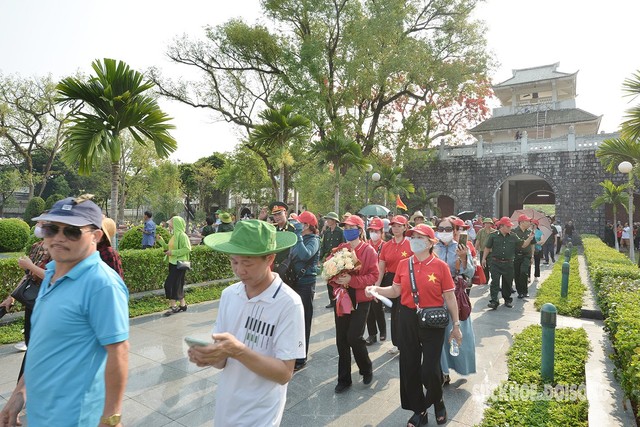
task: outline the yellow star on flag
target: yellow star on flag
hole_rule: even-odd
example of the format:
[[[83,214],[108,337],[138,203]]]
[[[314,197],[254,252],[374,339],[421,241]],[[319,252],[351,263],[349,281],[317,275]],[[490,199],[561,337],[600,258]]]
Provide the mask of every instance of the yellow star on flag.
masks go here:
[[[436,281],[436,277],[434,273],[432,273],[428,276],[428,280],[431,282],[435,283]]]
[[[400,254],[404,257],[408,257],[406,256],[408,255],[406,251],[404,251]]]

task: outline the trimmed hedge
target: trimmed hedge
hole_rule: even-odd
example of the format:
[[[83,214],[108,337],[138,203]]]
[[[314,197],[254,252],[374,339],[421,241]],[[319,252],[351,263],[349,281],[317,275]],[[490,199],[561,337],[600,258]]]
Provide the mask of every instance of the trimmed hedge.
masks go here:
[[[498,426],[537,426],[588,427],[588,403],[586,399],[585,366],[590,349],[588,338],[584,329],[564,328],[556,329],[554,378],[555,384],[546,384],[541,376],[541,326],[533,325],[526,328],[519,334],[514,337],[513,344],[507,355],[509,379],[496,388],[489,399],[489,407],[485,410],[481,426],[491,427]]]
[[[9,218],[5,219],[0,219],[0,252],[20,252],[24,250],[26,244],[30,234],[30,226],[23,220],[16,218]]]
[[[615,374],[622,387],[626,396],[630,399],[636,418],[636,422],[640,424],[640,418],[638,414],[638,406],[640,402],[640,317],[637,310],[640,305],[640,271],[625,255],[606,245],[596,236],[584,236],[583,242],[590,276],[596,289],[598,302],[605,318],[605,327],[615,350],[611,356],[616,366]]]
[[[118,250],[135,249],[142,249],[143,226],[135,226],[126,231],[118,243]],[[162,236],[166,243],[171,239],[171,233],[166,229],[157,225],[156,230],[156,235]],[[156,241],[154,248],[159,248],[162,246]]]
[[[131,293],[161,289],[168,274],[168,264],[164,259],[164,252],[160,249],[136,250],[120,250],[126,285]],[[192,269],[186,273],[186,283],[198,283],[233,277],[233,273],[227,256],[221,253],[213,251],[205,246],[194,246],[191,255],[191,261]],[[17,286],[25,272],[18,267],[17,258],[2,258],[0,262],[0,276],[2,280],[0,288],[0,302]]]
[[[553,268],[552,272],[539,287],[534,305],[538,311],[546,303],[552,303],[557,309],[559,315],[566,315],[574,317],[580,317],[584,294],[586,290],[586,286],[582,283],[579,273],[579,266],[576,249],[573,249],[571,258],[569,263],[570,267],[568,289],[568,294],[566,298],[561,298],[562,268],[564,257],[558,259]]]

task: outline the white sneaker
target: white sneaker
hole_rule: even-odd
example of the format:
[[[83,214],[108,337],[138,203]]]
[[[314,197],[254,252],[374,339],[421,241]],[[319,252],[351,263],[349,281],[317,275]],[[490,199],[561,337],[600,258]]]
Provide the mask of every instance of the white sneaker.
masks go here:
[[[20,342],[14,345],[14,347],[16,350],[24,352],[27,351],[27,346],[25,342],[23,341],[24,342]]]
[[[387,353],[390,354],[394,355],[399,353],[399,350],[397,346],[394,346],[390,349],[389,349]]]

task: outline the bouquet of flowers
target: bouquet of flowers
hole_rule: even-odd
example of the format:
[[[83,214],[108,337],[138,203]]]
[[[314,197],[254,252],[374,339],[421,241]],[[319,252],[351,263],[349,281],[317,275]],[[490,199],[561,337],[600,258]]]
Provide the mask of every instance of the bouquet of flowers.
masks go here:
[[[333,253],[331,258],[324,262],[322,272],[322,277],[328,280],[340,274],[356,270],[360,263],[354,252],[346,248],[343,248]]]

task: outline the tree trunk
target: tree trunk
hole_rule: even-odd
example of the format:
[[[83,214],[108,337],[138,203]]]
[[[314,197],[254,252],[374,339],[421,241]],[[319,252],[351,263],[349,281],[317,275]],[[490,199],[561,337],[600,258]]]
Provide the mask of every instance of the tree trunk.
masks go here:
[[[111,167],[111,176],[112,180],[111,187],[111,202],[109,212],[109,217],[116,221],[117,221],[118,198],[118,194],[120,177],[120,167],[119,162],[112,162]]]
[[[617,209],[615,203],[613,206],[613,214],[614,222],[613,220],[614,226],[614,243],[616,251],[619,251],[619,244],[617,234]]]
[[[127,196],[127,195],[126,191],[123,191],[123,194],[121,199],[119,200],[118,217],[117,223],[120,224],[124,223],[124,217],[125,207]]]
[[[279,181],[278,200],[284,202],[285,202],[284,193],[284,185],[285,185],[284,181],[285,173],[284,168],[284,164],[280,169],[279,177]]]
[[[340,204],[340,176],[338,171],[336,168],[336,178],[334,194],[334,212],[338,214],[339,216],[340,212],[339,206]]]

